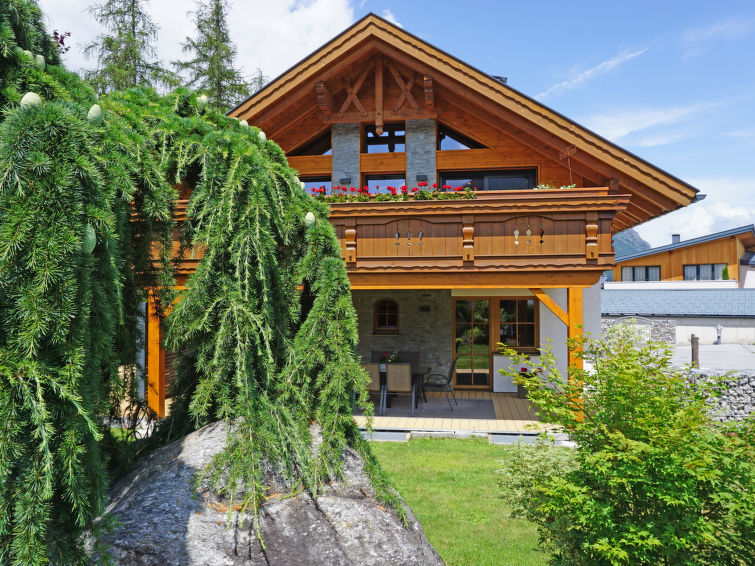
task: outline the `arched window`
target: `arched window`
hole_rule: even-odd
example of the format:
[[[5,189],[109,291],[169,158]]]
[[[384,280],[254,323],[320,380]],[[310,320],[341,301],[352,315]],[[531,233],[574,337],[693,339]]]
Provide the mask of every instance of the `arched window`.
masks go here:
[[[389,299],[382,299],[375,304],[374,321],[374,334],[399,334],[399,307],[396,301]]]

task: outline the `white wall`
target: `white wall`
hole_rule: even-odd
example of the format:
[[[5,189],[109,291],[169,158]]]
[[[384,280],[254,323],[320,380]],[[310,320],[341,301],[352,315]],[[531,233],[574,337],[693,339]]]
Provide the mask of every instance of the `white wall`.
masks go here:
[[[676,322],[676,344],[689,344],[691,333],[701,338],[699,344],[713,344],[717,339],[716,325],[720,323],[723,327],[722,334],[722,344],[755,344],[755,319],[751,318],[685,318],[669,318]]]
[[[737,280],[732,279],[730,280],[690,281],[671,281],[627,282],[610,282],[606,281],[604,284],[604,289],[619,290],[669,290],[698,289],[720,289],[737,288],[738,284]],[[755,279],[752,284],[755,286]]]
[[[755,288],[755,267],[744,266],[740,266],[739,271],[739,280],[742,288]]]

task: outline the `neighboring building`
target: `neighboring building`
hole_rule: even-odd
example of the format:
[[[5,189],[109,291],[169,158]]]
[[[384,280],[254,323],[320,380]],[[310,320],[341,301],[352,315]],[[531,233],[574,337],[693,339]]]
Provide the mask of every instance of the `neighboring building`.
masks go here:
[[[725,288],[730,287],[755,288],[755,226],[751,224],[688,240],[681,241],[679,234],[673,235],[671,244],[621,256],[616,258],[616,266],[613,270],[613,284],[606,284],[606,289],[649,288],[668,288],[672,286],[680,288],[700,288],[704,287]],[[672,285],[658,285],[657,282],[676,282]],[[627,285],[631,283],[642,285]]]
[[[416,359],[417,367],[444,371],[458,358],[454,387],[513,392],[515,387],[496,372],[510,361],[495,353],[498,341],[535,356],[550,341],[564,371],[568,362],[566,338],[600,330],[600,276],[614,266],[612,234],[688,204],[696,198],[696,189],[511,88],[502,81],[473,68],[377,16],[369,14],[228,113],[261,128],[286,151],[290,164],[309,187],[359,186],[416,186],[420,183],[476,187],[477,199],[331,203],[331,218],[343,250],[359,318],[360,353],[366,362],[383,351],[401,351]],[[154,316],[147,325],[149,402],[159,415],[164,413],[165,365]],[[197,263],[188,259],[178,269],[178,284],[184,284]]]
[[[717,326],[721,326],[723,343],[755,344],[755,289],[623,289],[611,288],[602,290],[601,297],[602,303],[601,307],[604,325],[619,321],[631,323],[646,329],[650,338],[678,344],[689,344],[692,333],[700,338],[700,344],[711,344],[717,341],[718,335]]]

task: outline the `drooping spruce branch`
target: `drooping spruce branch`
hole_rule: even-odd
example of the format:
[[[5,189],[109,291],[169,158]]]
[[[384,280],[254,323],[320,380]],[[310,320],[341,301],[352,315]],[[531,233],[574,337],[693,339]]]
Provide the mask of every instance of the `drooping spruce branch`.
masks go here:
[[[169,267],[173,189],[166,179],[151,131],[124,111],[123,116],[96,107],[92,89],[58,65],[57,50],[45,33],[36,4],[19,0],[10,0],[0,5],[0,103],[4,107],[0,123],[0,564],[43,564],[50,560],[66,564],[85,563],[80,537],[101,511],[107,483],[108,429],[101,426],[120,404],[128,384],[117,370],[132,367],[135,360],[135,321],[145,285],[168,285],[172,280],[170,269],[156,269],[149,255],[156,252],[165,268]],[[132,213],[141,221],[131,222]]]

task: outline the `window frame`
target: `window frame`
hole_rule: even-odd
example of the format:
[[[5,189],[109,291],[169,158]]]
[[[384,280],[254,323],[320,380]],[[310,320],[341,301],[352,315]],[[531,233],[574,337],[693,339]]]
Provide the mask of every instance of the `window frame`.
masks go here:
[[[376,128],[374,124],[363,124],[360,133],[360,152],[369,154],[402,153],[406,152],[406,123],[402,121],[400,122],[390,122],[383,125],[383,134],[377,136]],[[382,145],[388,145],[388,151],[370,151],[370,146],[380,146]],[[403,149],[397,150],[395,145],[403,145]],[[397,135],[396,131],[402,131],[403,135]],[[373,133],[373,137],[367,135]]]
[[[621,267],[621,281],[634,282],[653,282],[662,281],[662,272],[661,265],[630,265]],[[658,268],[658,279],[649,279],[649,269]],[[635,269],[644,269],[644,279],[637,279],[635,276]],[[631,271],[631,278],[627,280],[624,276],[624,270],[628,269]]]
[[[466,389],[492,390],[494,378],[494,356],[499,355],[498,346],[501,325],[500,316],[500,301],[533,301],[534,309],[534,321],[530,323],[534,326],[533,336],[534,340],[534,346],[509,346],[519,353],[534,355],[540,355],[540,334],[541,330],[540,317],[540,301],[534,296],[519,295],[521,296],[452,296],[451,314],[452,322],[451,340],[452,356],[453,361],[458,357],[456,343],[457,328],[456,313],[456,301],[477,301],[484,300],[488,301],[488,312],[489,354],[488,352],[490,370],[489,377],[489,383],[485,385],[463,384],[457,384],[457,370],[454,371],[453,380],[453,386]],[[461,354],[461,356],[470,356],[470,354]],[[487,354],[481,354],[477,357],[481,357]],[[473,351],[471,357],[475,357]],[[474,327],[474,322],[470,323]]]
[[[506,192],[524,190],[532,191],[538,186],[539,171],[539,167],[535,166],[529,167],[515,167],[499,169],[475,169],[453,170],[444,170],[438,171],[439,186],[443,186],[448,184],[447,180],[450,176],[459,177],[466,177],[483,176],[483,188],[477,187],[477,191],[494,192]],[[489,189],[489,177],[496,175],[500,176],[509,173],[513,177],[517,176],[516,173],[521,171],[531,173],[531,187],[527,189]]]
[[[719,281],[723,280],[722,278],[717,276],[716,266],[723,266],[720,271],[721,275],[723,273],[723,269],[728,265],[725,263],[706,263],[704,264],[683,264],[682,269],[682,277],[684,281]],[[703,266],[711,268],[712,277],[709,279],[701,279],[701,268]],[[686,268],[695,267],[696,276],[693,280],[686,277]]]
[[[389,297],[384,297],[375,301],[373,308],[373,335],[400,335],[400,306],[398,301]],[[380,306],[389,303],[395,304],[395,313],[387,312],[385,316],[395,315],[395,326],[379,326]]]

